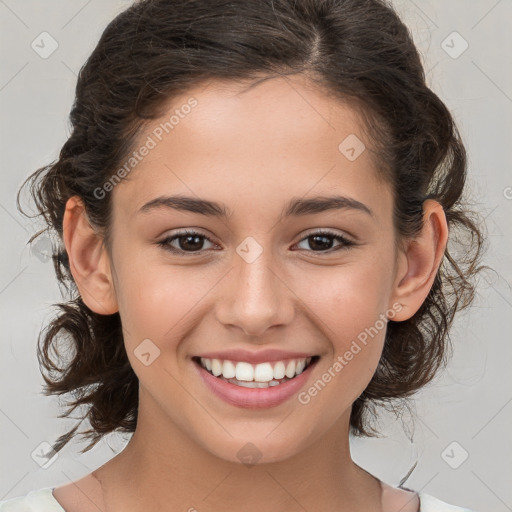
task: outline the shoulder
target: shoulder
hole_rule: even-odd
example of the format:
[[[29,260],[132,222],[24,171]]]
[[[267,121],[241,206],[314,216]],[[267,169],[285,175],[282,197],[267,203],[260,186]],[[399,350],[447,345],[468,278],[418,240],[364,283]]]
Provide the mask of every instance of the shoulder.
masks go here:
[[[473,512],[466,508],[463,508],[446,503],[434,497],[420,492],[419,494],[420,504],[420,512]]]
[[[25,495],[2,501],[0,501],[0,512],[66,512],[54,497],[52,491],[52,487],[34,490]]]

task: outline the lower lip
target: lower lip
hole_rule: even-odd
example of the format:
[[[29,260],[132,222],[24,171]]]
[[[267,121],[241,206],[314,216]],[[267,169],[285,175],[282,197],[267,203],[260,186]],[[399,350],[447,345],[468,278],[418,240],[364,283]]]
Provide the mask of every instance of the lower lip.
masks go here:
[[[207,386],[213,393],[226,402],[237,407],[253,409],[268,408],[276,406],[284,402],[299,392],[306,382],[313,368],[319,360],[317,360],[312,363],[300,374],[284,383],[266,388],[248,388],[235,385],[214,376],[202,367],[198,362],[194,361],[194,364],[203,380]]]

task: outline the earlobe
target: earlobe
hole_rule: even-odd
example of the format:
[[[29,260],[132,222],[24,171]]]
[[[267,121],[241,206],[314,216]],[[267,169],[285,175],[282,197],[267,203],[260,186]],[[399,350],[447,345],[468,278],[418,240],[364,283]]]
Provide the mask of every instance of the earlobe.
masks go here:
[[[69,259],[70,269],[83,301],[91,310],[99,314],[108,315],[117,312],[118,308],[112,279],[108,254],[104,246],[102,237],[94,229],[88,220],[83,202],[78,196],[73,196],[67,200],[63,221],[63,239]]]
[[[398,302],[403,305],[401,311],[394,316],[393,321],[402,321],[411,318],[418,310],[424,302],[430,291],[445,252],[448,236],[448,227],[445,214],[442,205],[435,200],[429,199],[423,203],[423,226],[419,235],[408,242],[401,267],[398,273],[391,303]]]

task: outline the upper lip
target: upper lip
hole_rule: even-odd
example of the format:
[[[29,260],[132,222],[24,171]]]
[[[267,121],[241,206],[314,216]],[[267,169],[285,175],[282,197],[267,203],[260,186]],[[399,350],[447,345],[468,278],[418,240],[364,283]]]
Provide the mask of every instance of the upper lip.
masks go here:
[[[292,359],[302,359],[318,355],[304,352],[288,352],[283,350],[269,349],[260,350],[256,352],[242,349],[232,349],[230,350],[204,353],[195,357],[213,359],[237,361],[242,361],[254,364]]]

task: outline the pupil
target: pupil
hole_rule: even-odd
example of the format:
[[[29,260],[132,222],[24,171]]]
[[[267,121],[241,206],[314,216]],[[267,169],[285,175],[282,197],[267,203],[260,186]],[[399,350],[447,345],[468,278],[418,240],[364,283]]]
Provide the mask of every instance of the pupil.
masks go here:
[[[186,240],[185,244],[180,244],[183,249],[200,249],[202,244],[201,243],[201,239],[199,236],[195,235],[187,235],[183,237],[181,237],[181,240]],[[196,246],[194,246],[194,242],[192,242],[192,246],[188,243],[188,239],[189,240],[191,239],[195,240]]]
[[[315,235],[311,237],[315,242],[309,245],[314,249],[316,244],[316,241],[319,239],[324,241],[324,245],[322,248],[322,243],[320,243],[320,245],[319,249],[321,250],[330,249],[332,244],[332,240],[329,237],[321,235]],[[327,247],[324,246],[327,245]]]

